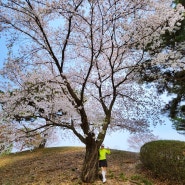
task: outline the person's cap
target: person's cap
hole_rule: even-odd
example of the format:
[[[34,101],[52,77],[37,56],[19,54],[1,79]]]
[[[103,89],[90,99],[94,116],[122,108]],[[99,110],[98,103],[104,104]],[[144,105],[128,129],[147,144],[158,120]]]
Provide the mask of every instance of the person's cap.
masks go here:
[[[104,144],[102,144],[101,147],[104,147]]]

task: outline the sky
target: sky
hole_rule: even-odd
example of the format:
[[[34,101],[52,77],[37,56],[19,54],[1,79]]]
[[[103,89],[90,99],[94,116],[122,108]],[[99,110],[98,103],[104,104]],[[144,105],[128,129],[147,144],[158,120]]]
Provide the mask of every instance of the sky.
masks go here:
[[[127,140],[130,136],[129,132],[123,131],[119,131],[109,134],[107,134],[104,141],[105,147],[108,147],[112,149],[124,150],[128,151],[139,152],[131,148],[130,148],[128,143]],[[185,135],[179,134],[176,130],[172,128],[172,124],[170,120],[168,118],[164,118],[165,120],[165,125],[159,125],[155,127],[151,127],[155,136],[158,136],[159,139],[172,140],[176,140],[185,141]],[[85,146],[76,138],[68,138],[64,140],[65,139],[60,138],[57,142],[51,143],[47,146],[49,147],[62,146]],[[7,54],[7,49],[5,44],[5,40],[2,38],[0,38],[0,69],[2,68],[3,64],[3,62]]]
[[[7,49],[5,44],[5,40],[2,38],[0,38],[0,68],[2,68],[3,64],[3,60],[4,60],[7,54]]]

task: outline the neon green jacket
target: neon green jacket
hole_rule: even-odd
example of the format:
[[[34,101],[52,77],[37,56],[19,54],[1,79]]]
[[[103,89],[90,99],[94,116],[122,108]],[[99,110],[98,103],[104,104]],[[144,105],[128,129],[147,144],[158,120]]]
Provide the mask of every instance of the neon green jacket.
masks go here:
[[[99,149],[99,160],[105,160],[106,158],[106,154],[110,154],[110,152],[111,154],[110,149],[108,149],[102,148],[104,149]]]

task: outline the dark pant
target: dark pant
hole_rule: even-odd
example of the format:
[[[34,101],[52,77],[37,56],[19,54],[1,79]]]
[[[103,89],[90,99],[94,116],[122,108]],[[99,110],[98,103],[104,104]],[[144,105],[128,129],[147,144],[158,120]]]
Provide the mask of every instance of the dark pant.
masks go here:
[[[107,167],[107,160],[106,159],[104,160],[99,160],[99,167]]]

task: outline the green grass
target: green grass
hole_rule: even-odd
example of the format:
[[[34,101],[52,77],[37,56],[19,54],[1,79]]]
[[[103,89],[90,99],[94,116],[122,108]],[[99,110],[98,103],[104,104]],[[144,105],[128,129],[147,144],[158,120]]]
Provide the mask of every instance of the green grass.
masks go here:
[[[153,185],[153,183],[145,177],[144,177],[141,175],[135,174],[137,175],[133,175],[131,178],[131,180],[139,182],[138,183],[138,185],[142,184],[141,185],[143,184],[146,185]]]

